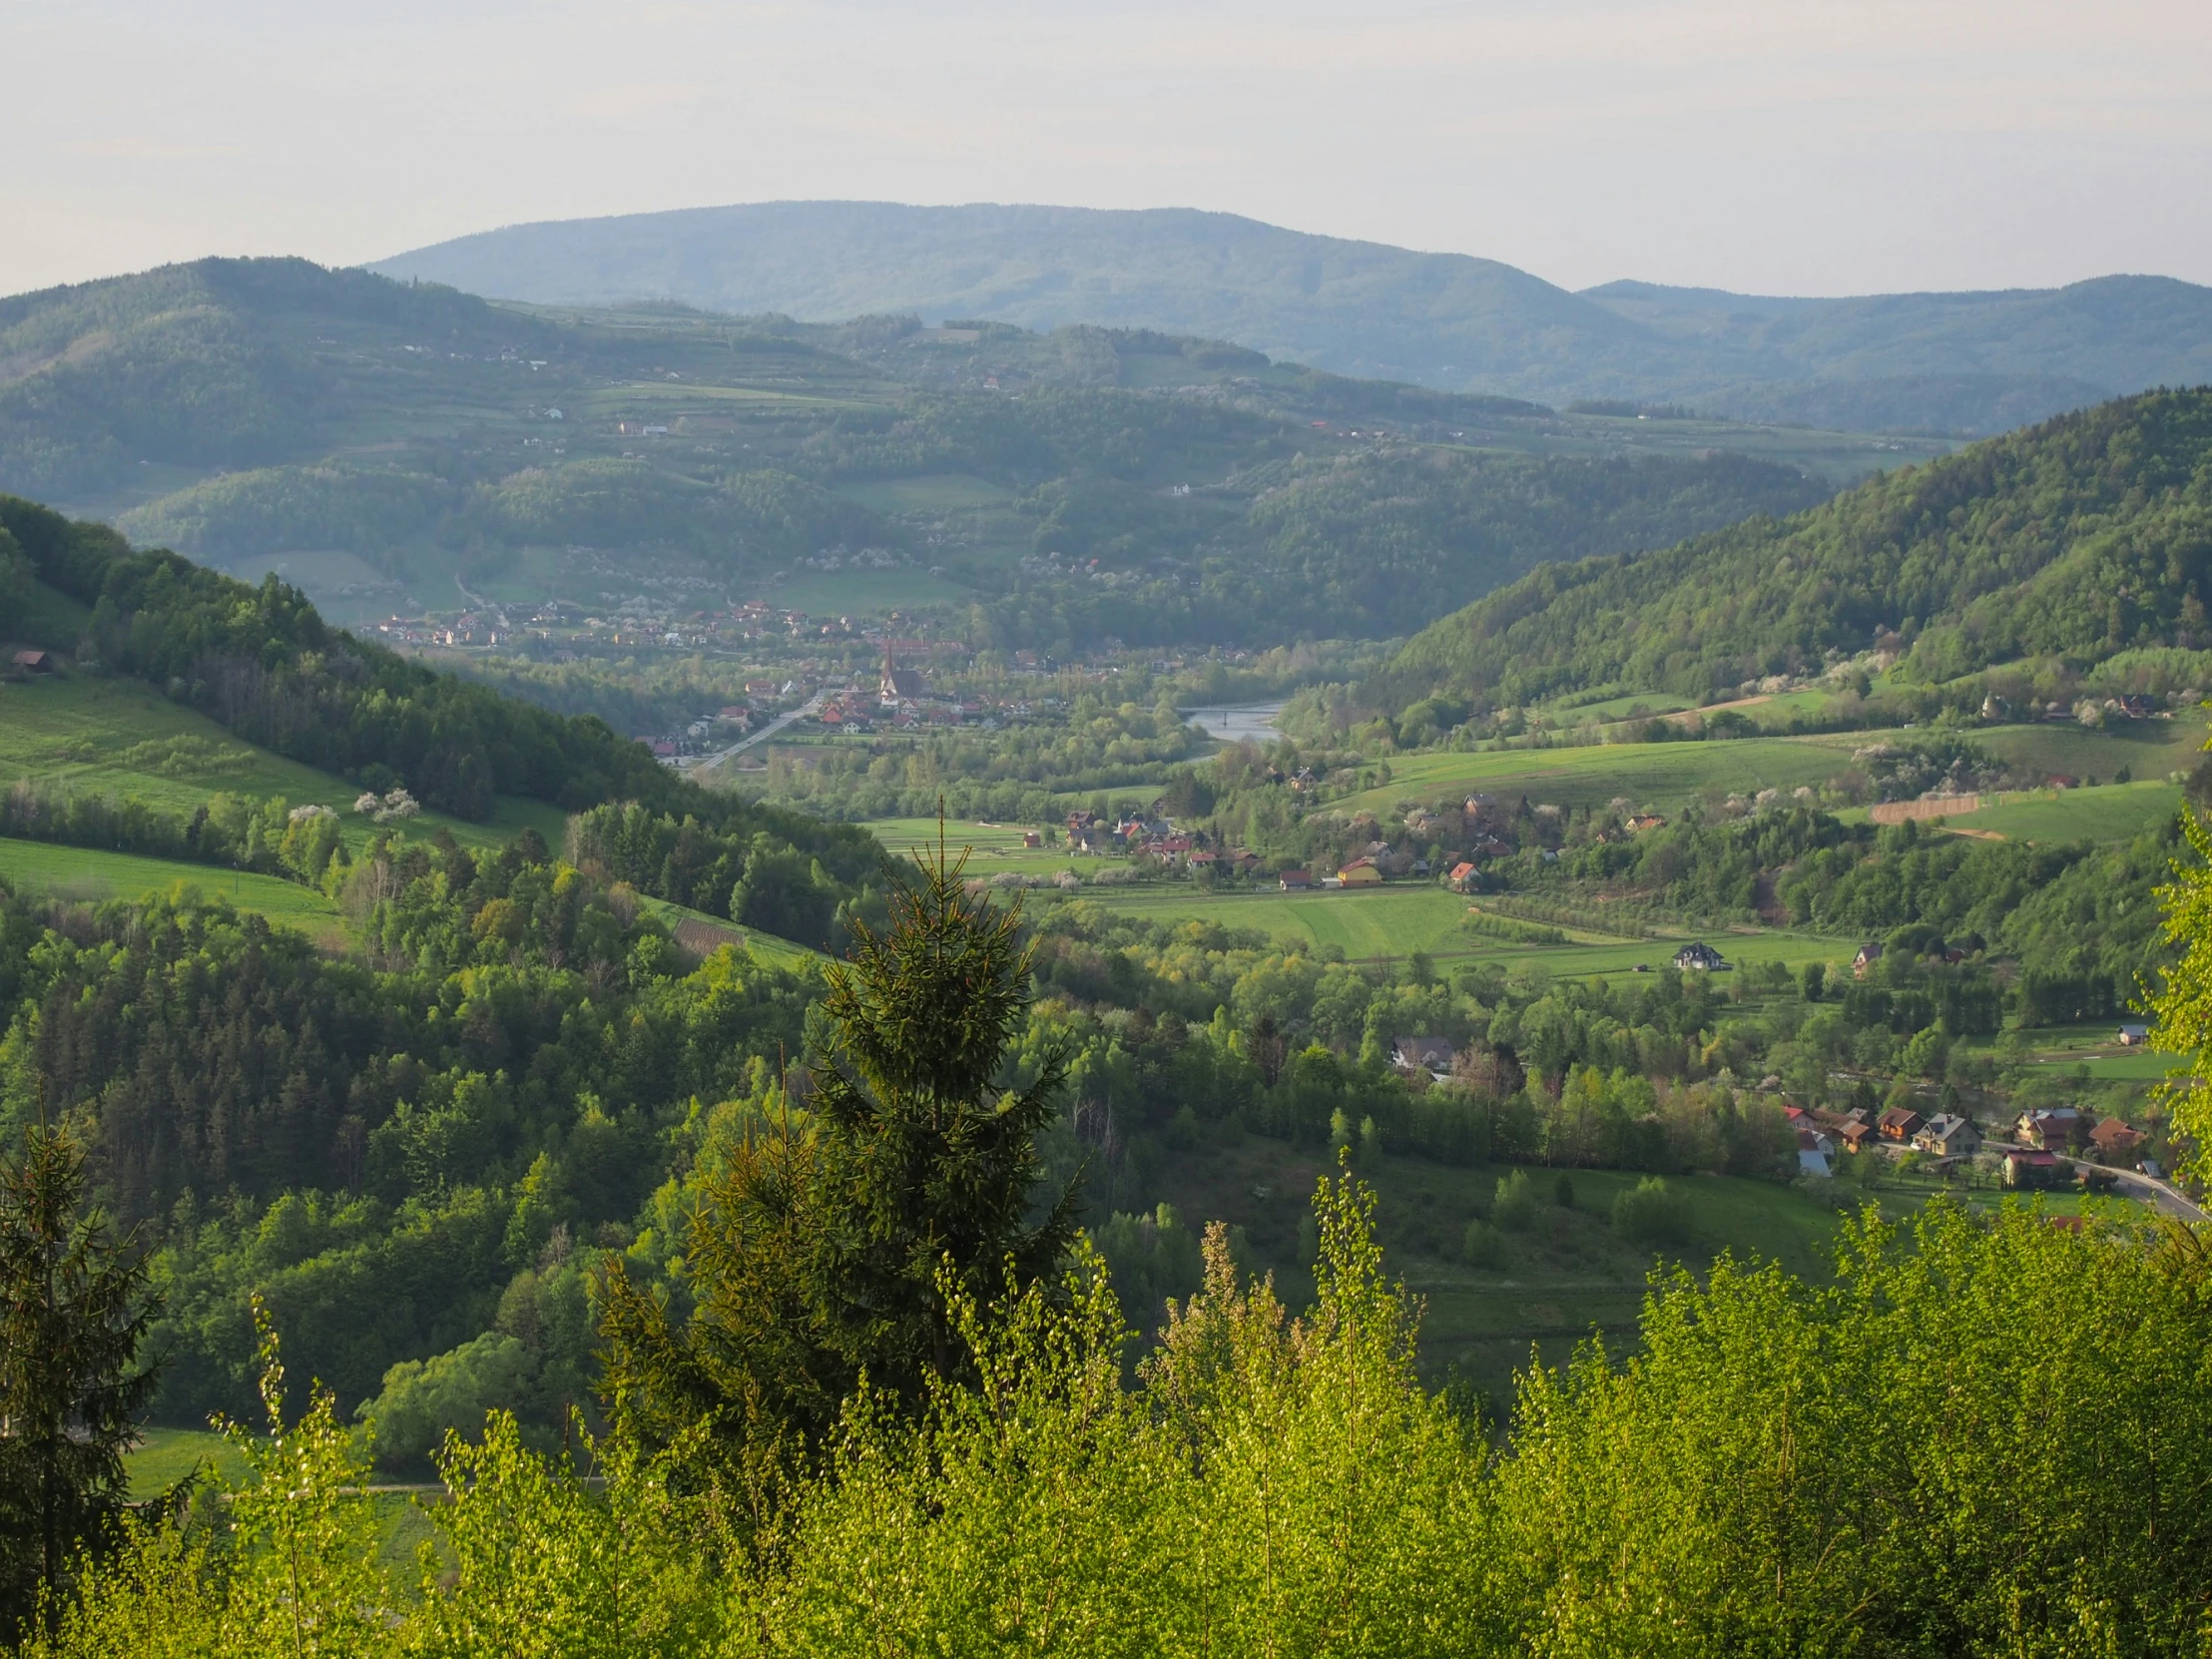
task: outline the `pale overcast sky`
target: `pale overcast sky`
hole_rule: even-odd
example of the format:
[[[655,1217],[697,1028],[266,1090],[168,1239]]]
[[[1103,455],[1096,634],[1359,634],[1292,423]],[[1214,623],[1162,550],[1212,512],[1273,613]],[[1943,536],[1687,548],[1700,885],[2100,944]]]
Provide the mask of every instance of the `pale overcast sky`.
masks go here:
[[[1308,231],[1493,257],[1572,287],[1624,276],[1790,294],[2048,284],[2121,270],[2212,281],[2212,0],[1554,0],[1550,3],[1273,0],[962,0],[958,3],[581,4],[557,0],[396,0],[344,8],[286,0],[0,0],[0,61],[8,65],[7,163],[0,172],[0,293],[210,254],[286,253],[351,264],[503,223],[774,199],[1024,202],[1221,209]]]

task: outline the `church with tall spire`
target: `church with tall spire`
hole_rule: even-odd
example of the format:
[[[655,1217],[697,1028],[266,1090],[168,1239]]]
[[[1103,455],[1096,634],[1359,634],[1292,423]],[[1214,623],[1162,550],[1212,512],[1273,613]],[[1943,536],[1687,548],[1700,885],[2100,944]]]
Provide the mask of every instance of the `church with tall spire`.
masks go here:
[[[886,639],[879,688],[879,698],[882,708],[893,709],[921,697],[924,691],[922,676],[916,671],[896,667],[892,643]]]

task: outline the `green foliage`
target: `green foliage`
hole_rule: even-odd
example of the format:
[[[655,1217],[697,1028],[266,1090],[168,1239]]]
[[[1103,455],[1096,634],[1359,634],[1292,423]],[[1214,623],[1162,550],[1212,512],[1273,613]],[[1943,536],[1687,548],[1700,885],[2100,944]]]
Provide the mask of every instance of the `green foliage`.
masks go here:
[[[568,851],[576,863],[675,902],[734,919],[784,937],[830,949],[842,944],[848,920],[880,915],[880,902],[862,878],[880,870],[883,850],[865,830],[845,826],[825,826],[784,809],[723,804],[704,818],[657,813],[647,806],[628,803],[595,808],[571,820]]]
[[[443,1453],[450,1498],[431,1512],[445,1545],[413,1600],[391,1596],[356,1568],[374,1533],[341,1430],[314,1412],[281,1443],[288,1461],[231,1499],[240,1545],[217,1565],[187,1527],[145,1532],[119,1563],[90,1572],[67,1606],[61,1650],[89,1655],[356,1651],[359,1609],[377,1608],[382,1651],[474,1654],[977,1652],[1489,1655],[1524,1653],[2194,1652],[2212,1529],[2195,1495],[2212,1473],[2212,1424],[2202,1385],[2212,1265],[2195,1237],[2091,1222],[2078,1234],[2021,1205],[1980,1218],[1936,1204],[1903,1235],[1868,1217],[1847,1231],[1833,1282],[1722,1259],[1707,1276],[1655,1275],[1631,1359],[1589,1342],[1565,1371],[1531,1368],[1495,1441],[1456,1395],[1425,1392],[1412,1370],[1413,1306],[1382,1273],[1372,1198],[1349,1179],[1318,1194],[1317,1304],[1300,1320],[1235,1270],[1224,1228],[1208,1230],[1203,1283],[1132,1376],[1122,1359],[1131,1335],[1095,1258],[1060,1285],[1007,1286],[991,1306],[944,1280],[960,1378],[931,1378],[918,1413],[863,1387],[846,1401],[826,1467],[795,1485],[775,1549],[730,1555],[713,1504],[687,1495],[671,1463],[598,1444],[591,1483],[495,1417],[482,1441]],[[1930,1375],[1949,1380],[1940,1410],[1927,1408]],[[2097,1430],[2052,1434],[2048,1410]]]
[[[0,1636],[20,1637],[40,1611],[53,1615],[86,1557],[112,1548],[125,1515],[128,1489],[122,1459],[158,1380],[140,1354],[159,1305],[150,1294],[147,1266],[133,1239],[117,1245],[98,1210],[85,1211],[85,1155],[65,1134],[42,1125],[28,1133],[21,1152],[0,1160]]]
[[[1662,1177],[1645,1177],[1633,1188],[1623,1190],[1615,1199],[1611,1213],[1613,1227],[1625,1237],[1650,1246],[1680,1246],[1688,1242],[1695,1224],[1686,1197],[1669,1187]]]
[[[1504,1266],[1507,1258],[1505,1241],[1498,1227],[1477,1217],[1469,1221],[1462,1240],[1462,1258],[1469,1267],[1493,1271]]]
[[[280,796],[257,804],[226,793],[212,797],[189,817],[168,813],[136,799],[40,790],[21,779],[0,796],[0,835],[205,863],[216,866],[282,875],[310,886],[320,886],[335,861],[340,871],[349,863],[335,813],[314,805],[294,809]]]
[[[1134,1317],[1145,1319],[1162,1311],[1170,1300],[1185,1298],[1199,1290],[1203,1271],[1199,1238],[1184,1225],[1173,1207],[1162,1202],[1150,1215],[1113,1214],[1093,1231],[1093,1243],[1118,1288],[1117,1295]]]
[[[1502,1231],[1523,1232],[1533,1226],[1536,1215],[1536,1203],[1532,1184],[1525,1170],[1515,1169],[1497,1182],[1490,1213],[1491,1222]]]
[[[1806,675],[1894,634],[1913,678],[1940,682],[2003,662],[2055,653],[2089,663],[2130,649],[2204,644],[2205,549],[2212,548],[2212,391],[2150,391],[1992,440],[1947,458],[1872,480],[1820,507],[1779,521],[1760,517],[1651,555],[1548,566],[1423,631],[1361,694],[1368,706],[1386,711],[1441,691],[1484,705],[1517,705],[1599,685],[1700,697],[1772,674]]]
[[[350,1404],[371,1396],[394,1363],[440,1354],[495,1330],[524,1344],[530,1382],[516,1403],[541,1427],[588,1398],[591,1339],[582,1278],[603,1251],[630,1243],[629,1224],[663,1178],[697,1099],[724,1100],[753,1088],[761,1060],[800,1043],[807,985],[731,951],[690,970],[636,898],[518,845],[479,862],[457,847],[388,838],[353,865],[348,889],[373,961],[326,959],[307,940],[222,906],[161,901],[58,916],[0,900],[0,1124],[14,1134],[44,1111],[83,1124],[99,1188],[125,1217],[162,1225],[155,1270],[170,1299],[157,1338],[171,1360],[161,1409],[172,1421],[251,1399],[249,1296],[264,1292],[306,1363]]]
[[[2174,1142],[2189,1176],[2201,1181],[2212,1164],[2212,829],[2194,807],[2181,815],[2187,853],[2174,861],[2169,880],[2157,890],[2161,935],[2174,954],[2156,980],[2145,985],[2148,1008],[2155,1017],[2151,1035],[2153,1045],[2179,1061],[2175,1076],[2160,1089],[2181,1135]]]
[[[0,528],[0,614],[12,618],[21,617],[29,609],[36,573],[34,566],[10,533]]]
[[[377,1460],[394,1466],[424,1461],[454,1431],[470,1437],[483,1434],[488,1413],[519,1397],[527,1381],[528,1357],[517,1338],[488,1332],[453,1350],[424,1362],[404,1361],[385,1372],[381,1392],[361,1405],[356,1414],[367,1427]]]

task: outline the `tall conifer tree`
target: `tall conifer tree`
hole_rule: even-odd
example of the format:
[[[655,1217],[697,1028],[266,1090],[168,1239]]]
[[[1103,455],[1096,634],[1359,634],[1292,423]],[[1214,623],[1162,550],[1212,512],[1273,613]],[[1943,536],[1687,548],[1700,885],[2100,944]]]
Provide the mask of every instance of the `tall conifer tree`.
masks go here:
[[[155,1368],[140,1364],[139,1353],[156,1310],[142,1254],[112,1239],[101,1213],[84,1209],[84,1155],[63,1133],[42,1126],[31,1132],[21,1157],[0,1162],[0,1630],[21,1631],[35,1612],[42,1588],[59,1593],[81,1548],[106,1545],[129,1502],[122,1455],[156,1386]]]
[[[805,1105],[738,1150],[695,1221],[686,1255],[695,1311],[679,1328],[664,1305],[617,1274],[609,1288],[606,1384],[615,1421],[649,1445],[697,1444],[742,1500],[766,1513],[781,1477],[806,1458],[863,1374],[877,1390],[915,1405],[932,1379],[956,1375],[963,1351],[951,1332],[946,1285],[988,1307],[1015,1286],[1049,1282],[1074,1238],[1075,1191],[1059,1192],[1039,1217],[1033,1203],[1043,1167],[1035,1146],[1065,1075],[1064,1057],[1054,1052],[1026,1088],[1001,1090],[997,1081],[1028,1002],[1030,955],[1021,942],[1019,912],[970,894],[940,835],[939,847],[892,883],[890,925],[880,934],[856,923],[849,958],[827,968],[823,1027],[804,1084],[788,1091]]]

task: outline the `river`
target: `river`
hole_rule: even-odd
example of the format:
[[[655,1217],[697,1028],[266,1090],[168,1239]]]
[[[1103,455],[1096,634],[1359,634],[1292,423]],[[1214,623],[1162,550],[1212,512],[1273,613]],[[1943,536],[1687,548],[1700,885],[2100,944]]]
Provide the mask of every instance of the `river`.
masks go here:
[[[1271,703],[1197,708],[1180,711],[1186,720],[1198,725],[1211,737],[1223,743],[1249,740],[1264,744],[1280,737],[1274,725],[1285,705],[1281,700]]]

